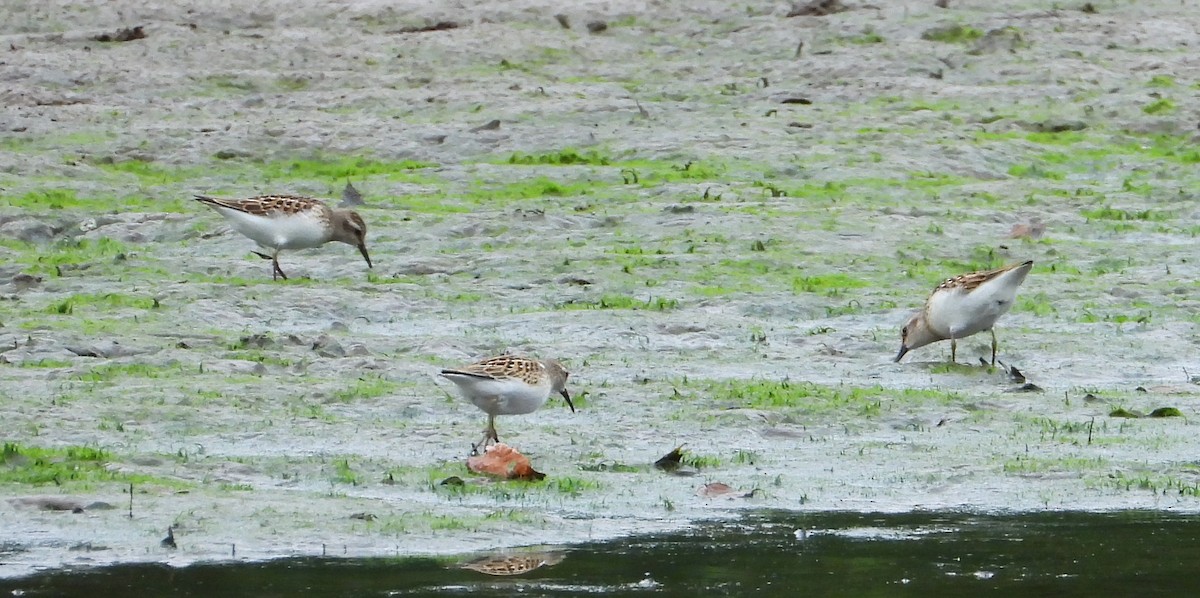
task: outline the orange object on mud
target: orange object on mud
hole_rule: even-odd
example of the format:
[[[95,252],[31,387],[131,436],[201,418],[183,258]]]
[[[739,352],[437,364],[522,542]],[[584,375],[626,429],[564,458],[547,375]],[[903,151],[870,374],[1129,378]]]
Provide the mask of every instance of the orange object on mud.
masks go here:
[[[545,478],[545,474],[538,472],[532,468],[531,461],[514,448],[502,443],[498,443],[487,448],[483,455],[467,457],[467,467],[473,472],[498,477],[503,479],[524,480],[540,480]]]

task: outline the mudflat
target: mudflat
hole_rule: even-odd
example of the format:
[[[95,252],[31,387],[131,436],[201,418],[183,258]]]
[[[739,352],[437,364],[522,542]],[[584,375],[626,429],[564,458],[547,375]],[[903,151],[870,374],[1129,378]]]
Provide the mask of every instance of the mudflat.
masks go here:
[[[825,511],[1200,509],[1200,441],[1192,424],[1197,404],[1197,98],[1200,12],[1176,2],[819,2],[809,12],[783,2],[477,2],[80,2],[10,0],[0,25],[0,496],[0,577],[51,567],[320,555],[446,554],[530,544],[559,544],[676,528],[760,508]],[[507,351],[563,361],[578,413],[554,398],[533,415],[499,417],[498,433],[548,475],[543,482],[495,482],[468,473],[464,459],[487,419],[436,372]],[[193,195],[299,194],[341,202],[348,182],[359,192],[374,269],[347,244],[282,254],[289,281],[272,281],[270,263]],[[987,333],[959,341],[957,366],[944,342],[919,349],[893,364],[902,325],[943,278],[1027,259],[1036,265],[997,328],[1001,366],[981,367],[991,342]],[[682,444],[683,468],[667,474],[652,463]]]

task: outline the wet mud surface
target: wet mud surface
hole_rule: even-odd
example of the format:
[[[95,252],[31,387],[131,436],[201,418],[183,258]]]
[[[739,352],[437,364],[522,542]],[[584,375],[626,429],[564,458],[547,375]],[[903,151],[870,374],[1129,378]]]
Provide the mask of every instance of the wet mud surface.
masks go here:
[[[0,132],[0,441],[0,576],[20,576],[40,568],[145,561],[181,564],[224,559],[445,554],[512,546],[582,542],[676,529],[756,508],[820,511],[1200,509],[1196,402],[1196,109],[1200,18],[1174,3],[888,2],[824,16],[789,16],[786,3],[590,1],[570,7],[528,0],[464,7],[447,3],[229,3],[198,8],[166,3],[16,3],[0,31]],[[468,474],[463,463],[486,418],[435,372],[507,350],[563,360],[579,413],[555,399],[533,415],[498,418],[499,433],[549,476],[543,483],[493,483]],[[271,282],[269,262],[191,195],[306,194],[338,201],[348,180],[361,192],[373,269],[348,245],[285,253],[280,263],[294,280]],[[1013,310],[997,326],[1001,360],[1027,379],[977,363],[991,351],[986,333],[960,342],[955,366],[945,342],[914,351],[897,365],[900,326],[944,277],[1027,259],[1036,261]],[[684,469],[671,475],[651,464],[683,444]],[[1170,406],[1183,417],[1112,418],[1118,407],[1143,415]],[[176,548],[161,545],[171,526]]]

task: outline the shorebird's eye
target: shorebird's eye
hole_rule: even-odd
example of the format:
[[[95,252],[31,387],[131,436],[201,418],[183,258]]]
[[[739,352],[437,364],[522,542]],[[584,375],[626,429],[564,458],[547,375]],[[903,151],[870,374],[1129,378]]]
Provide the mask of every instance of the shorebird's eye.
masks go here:
[[[902,336],[907,336],[908,334],[908,327],[907,325],[903,327],[902,328]]]

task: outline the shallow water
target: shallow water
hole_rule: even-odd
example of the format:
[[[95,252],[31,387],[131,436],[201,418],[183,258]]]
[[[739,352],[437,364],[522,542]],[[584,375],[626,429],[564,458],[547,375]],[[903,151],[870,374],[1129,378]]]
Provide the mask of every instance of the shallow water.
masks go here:
[[[821,595],[961,596],[971,592],[1018,596],[1043,595],[1065,596],[1186,594],[1197,587],[1195,564],[1200,556],[1200,518],[1142,511],[1109,513],[1060,512],[1017,515],[980,515],[950,512],[895,514],[834,513],[804,514],[778,511],[751,515],[740,521],[702,525],[686,532],[643,536],[555,549],[566,555],[560,562],[517,576],[490,576],[458,567],[459,562],[431,558],[361,559],[309,558],[253,563],[214,563],[175,568],[159,564],[127,565],[70,572],[61,570],[22,579],[0,581],[0,593],[27,596],[180,596],[203,595],[240,596],[365,596],[422,595],[434,592],[478,596],[563,596],[584,594],[735,595],[757,592]]]

